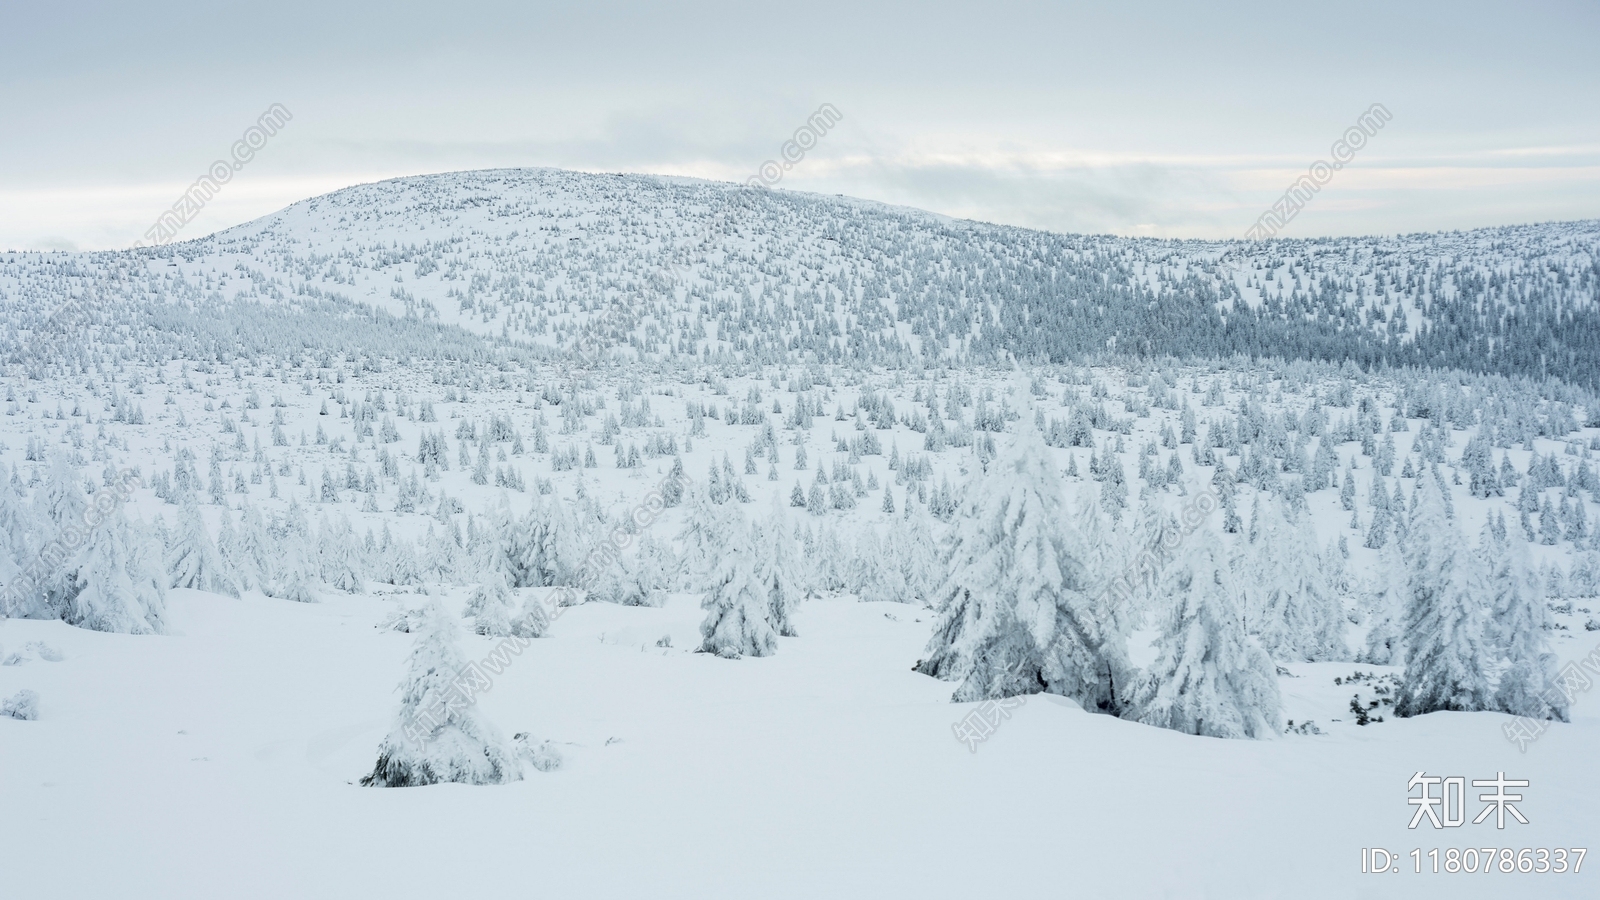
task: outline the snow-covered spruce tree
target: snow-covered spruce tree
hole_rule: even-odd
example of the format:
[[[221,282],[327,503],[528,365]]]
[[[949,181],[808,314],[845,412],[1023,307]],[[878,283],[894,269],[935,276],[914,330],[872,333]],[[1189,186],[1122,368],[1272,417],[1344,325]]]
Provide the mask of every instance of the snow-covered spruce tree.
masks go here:
[[[509,580],[501,571],[486,568],[480,575],[478,584],[474,588],[464,609],[463,615],[474,617],[476,634],[492,636],[504,636],[512,633],[512,618],[515,612]]]
[[[528,512],[519,520],[512,522],[508,512],[497,528],[502,546],[510,561],[513,587],[540,587],[560,584],[563,576],[563,544],[576,535],[576,524],[569,521],[566,505],[553,493],[546,502],[537,498]]]
[[[1128,586],[1130,593],[1123,601],[1133,622],[1139,622],[1145,611],[1161,605],[1154,593],[1165,565],[1175,557],[1181,532],[1177,518],[1166,509],[1158,492],[1147,488],[1141,491],[1129,538],[1128,555]]]
[[[1486,525],[1480,538],[1479,556],[1487,562],[1492,618],[1487,632],[1488,641],[1507,664],[1499,679],[1494,696],[1494,707],[1510,714],[1538,719],[1568,720],[1568,709],[1563,695],[1556,689],[1556,656],[1550,651],[1547,633],[1549,614],[1542,585],[1533,566],[1527,543],[1519,529],[1508,529],[1503,537],[1490,525]]]
[[[330,523],[324,517],[318,529],[317,554],[321,581],[345,593],[357,594],[363,592],[364,572],[360,552],[353,529],[347,517],[341,515],[337,521]]]
[[[272,537],[263,517],[255,507],[247,503],[242,505],[238,532],[235,540],[218,547],[224,562],[242,590],[259,590],[270,596],[271,566],[274,556],[272,549]]]
[[[363,786],[392,787],[417,786],[439,783],[502,784],[522,778],[510,746],[474,705],[459,703],[454,682],[467,664],[456,644],[456,626],[449,616],[434,601],[411,620],[416,639],[406,661],[406,673],[399,686],[401,704],[394,725],[381,744],[375,769],[360,781]]]
[[[1050,690],[1077,700],[1087,709],[1115,709],[1116,686],[1107,682],[1103,648],[1092,643],[1095,632],[1089,621],[1080,538],[1068,524],[1069,516],[1049,454],[1030,416],[1024,415],[1003,456],[993,461],[965,493],[945,556],[947,578],[938,594],[940,614],[928,646],[928,657],[917,664],[916,671],[959,684],[952,697],[955,702],[992,699]]]
[[[469,529],[468,554],[469,573],[475,572],[479,582],[489,573],[503,580],[508,588],[543,586],[546,571],[543,543],[543,508],[536,497],[533,507],[520,523],[515,521],[509,508],[500,504],[476,520],[475,527]]]
[[[458,533],[453,525],[437,531],[430,525],[423,543],[420,563],[427,580],[452,583],[460,576],[464,558],[462,549],[457,542]]]
[[[691,593],[699,593],[706,590],[724,547],[727,532],[730,528],[728,508],[711,502],[707,491],[698,486],[692,486],[687,493],[687,506],[685,523],[678,536],[683,548],[676,579],[680,590]]]
[[[373,568],[379,580],[396,586],[420,584],[422,569],[412,544],[406,540],[394,538],[385,521],[382,541],[376,549],[377,564]]]
[[[863,583],[871,578],[877,563],[878,549],[876,545],[876,533],[867,528],[857,532],[846,532],[846,536],[841,539],[842,552],[838,559],[838,575],[844,583],[841,590],[858,593]],[[875,545],[864,550],[860,544],[865,540],[871,540]],[[850,517],[845,516],[841,524],[841,530],[849,526]],[[837,486],[830,492],[837,495]]]
[[[551,516],[549,523],[553,553],[553,570],[549,585],[577,585],[582,577],[591,550],[603,540],[607,514],[599,504],[583,493],[578,493],[570,504],[560,499],[551,504]]]
[[[896,521],[891,524],[892,545],[905,587],[907,602],[915,601],[926,606],[931,604],[933,594],[938,585],[938,550],[929,525],[930,515],[926,507],[917,502],[912,495],[908,494],[902,507],[902,512]]]
[[[89,505],[89,500],[82,489],[78,471],[67,454],[63,452],[53,452],[50,458],[50,468],[44,483],[35,493],[34,504],[37,518],[55,530],[78,525],[84,521],[84,515]]]
[[[814,534],[805,551],[806,571],[806,586],[808,596],[820,596],[826,593],[838,593],[848,589],[845,563],[849,556],[849,552],[840,539],[836,530],[831,525],[823,524]]]
[[[853,544],[849,569],[850,589],[862,600],[868,602],[907,602],[909,598],[907,587],[895,558],[891,531],[890,540],[881,540],[872,525],[867,525],[860,530]]]
[[[1364,546],[1369,549],[1382,549],[1388,542],[1391,519],[1390,502],[1380,475],[1374,474],[1372,479],[1369,497],[1369,503],[1372,510],[1372,520],[1364,541]]]
[[[662,483],[661,492],[664,505],[669,508],[677,506],[682,501],[687,478],[684,471],[681,457],[675,454],[673,465],[668,478]]]
[[[1473,497],[1486,498],[1494,496],[1503,496],[1504,490],[1492,464],[1492,457],[1488,438],[1481,429],[1478,434],[1468,441],[1464,447],[1460,462],[1461,468],[1466,469],[1470,476],[1469,489]]]
[[[1346,617],[1340,600],[1327,583],[1308,513],[1292,511],[1274,497],[1264,503],[1262,533],[1253,546],[1258,556],[1252,571],[1260,604],[1251,629],[1272,658],[1317,661],[1349,659],[1343,636]]]
[[[1115,691],[1117,685],[1132,686],[1137,673],[1126,653],[1128,635],[1142,622],[1142,612],[1135,605],[1133,595],[1137,573],[1130,561],[1132,553],[1129,539],[1104,511],[1098,497],[1099,487],[1091,482],[1082,486],[1077,493],[1074,520],[1078,525],[1076,545],[1082,548],[1085,580],[1084,591],[1090,602],[1082,623],[1090,635],[1090,643],[1098,648],[1106,670],[1105,678]]]
[[[640,534],[635,552],[620,557],[615,565],[618,576],[619,593],[616,601],[626,605],[659,607],[664,604],[672,573],[676,567],[676,561],[669,546],[647,534]]]
[[[529,591],[518,614],[510,620],[510,634],[522,638],[531,639],[543,637],[549,627],[551,621],[549,609],[543,601]]]
[[[131,634],[161,633],[164,629],[165,599],[165,575],[157,563],[159,553],[118,508],[90,532],[74,575],[74,591],[67,601],[62,618],[69,624],[93,630]]]
[[[649,533],[643,533],[638,540],[638,545],[627,570],[634,583],[635,596],[639,605],[659,607],[665,604],[673,573],[677,570],[678,563],[671,545],[665,540],[658,539]]]
[[[268,596],[299,602],[317,602],[315,588],[317,573],[313,558],[314,549],[311,545],[310,527],[296,501],[292,500],[283,521],[279,522],[274,542],[275,555],[269,589],[262,589]]]
[[[788,637],[798,636],[793,621],[794,612],[802,597],[803,591],[799,583],[800,563],[789,520],[780,501],[779,495],[775,493],[773,506],[759,546],[762,556],[758,577],[766,592],[769,620],[778,634]]]
[[[701,626],[703,641],[700,650],[727,658],[746,656],[769,656],[777,651],[777,637],[769,620],[769,595],[759,576],[760,559],[752,538],[752,529],[736,509],[730,512],[722,534],[721,546],[713,559],[710,587],[701,605],[708,612]]]
[[[219,527],[215,545],[219,561],[237,588],[242,590],[247,588],[233,571],[230,561],[237,551],[239,536],[232,523],[232,518],[229,510],[225,505],[219,512]]]
[[[220,556],[210,538],[194,496],[187,494],[180,509],[178,525],[166,554],[166,564],[169,587],[200,590],[237,597],[240,591],[227,573]]]
[[[1419,477],[1415,497],[1416,507],[1409,520],[1403,546],[1407,562],[1406,667],[1395,705],[1396,716],[1407,717],[1438,711],[1478,711],[1492,708],[1489,680],[1483,663],[1491,658],[1482,633],[1488,590],[1482,563],[1461,538],[1455,524],[1447,518],[1439,486],[1432,477]]]
[[[1367,592],[1369,599],[1369,629],[1367,634],[1365,651],[1358,657],[1359,661],[1376,665],[1402,665],[1405,658],[1404,631],[1408,577],[1404,560],[1397,542],[1387,542],[1379,551],[1379,562],[1372,575]]]
[[[43,581],[31,588],[22,604],[22,616],[38,618],[61,617],[77,587],[74,573],[78,562],[83,559],[84,518],[89,502],[80,485],[77,470],[66,453],[58,451],[49,454],[50,469],[41,486],[36,490],[32,499],[32,514],[26,517],[32,530],[12,537],[21,539],[26,548],[23,559],[29,562],[38,559],[45,563]]]
[[[1178,559],[1164,569],[1157,595],[1170,603],[1158,642],[1158,657],[1141,679],[1131,706],[1138,721],[1191,734],[1230,738],[1265,738],[1280,732],[1281,709],[1275,665],[1256,641],[1246,635],[1232,597],[1231,575],[1222,545],[1205,524],[1185,537]]]
[[[1600,528],[1596,528],[1591,535],[1587,546],[1575,550],[1571,571],[1569,575],[1569,589],[1579,596],[1588,597],[1600,596]]]
[[[26,503],[13,469],[10,479],[0,479],[0,618],[51,618],[58,614],[47,603],[42,586],[21,582],[23,569],[37,557],[29,538],[40,533],[33,509]]]

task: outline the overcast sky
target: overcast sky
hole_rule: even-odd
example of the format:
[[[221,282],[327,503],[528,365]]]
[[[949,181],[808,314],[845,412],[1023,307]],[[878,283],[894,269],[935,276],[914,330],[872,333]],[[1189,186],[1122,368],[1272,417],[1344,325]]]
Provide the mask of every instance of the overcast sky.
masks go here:
[[[191,238],[263,215],[308,196],[387,177],[483,167],[540,166],[746,179],[824,102],[845,116],[783,179],[779,188],[849,194],[962,216],[1061,231],[1185,237],[1237,237],[1374,102],[1394,116],[1282,233],[1291,236],[1405,232],[1600,216],[1600,6],[1591,1],[1495,3],[929,3],[653,4],[230,2],[67,3],[11,4],[0,18],[0,249],[96,249],[128,246],[274,102],[293,112],[290,121],[181,234]]]

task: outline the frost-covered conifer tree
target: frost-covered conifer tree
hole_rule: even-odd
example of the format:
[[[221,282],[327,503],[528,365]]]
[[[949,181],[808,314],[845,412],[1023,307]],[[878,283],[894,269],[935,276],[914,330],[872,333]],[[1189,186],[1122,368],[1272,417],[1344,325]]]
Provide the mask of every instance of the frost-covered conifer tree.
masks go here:
[[[681,590],[693,593],[705,591],[710,582],[710,577],[719,556],[725,553],[724,540],[730,527],[728,514],[722,506],[712,503],[706,491],[696,487],[690,490],[685,524],[679,535],[683,549],[678,570],[678,583]]]
[[[1379,551],[1379,562],[1368,587],[1369,605],[1369,629],[1367,634],[1365,651],[1359,656],[1360,661],[1377,665],[1402,665],[1405,657],[1404,626],[1405,622],[1408,573],[1397,542],[1388,542]]]
[[[1512,715],[1567,721],[1568,711],[1564,696],[1556,688],[1556,656],[1550,651],[1547,632],[1549,613],[1540,579],[1533,567],[1527,543],[1517,529],[1511,529],[1502,537],[1490,525],[1486,525],[1480,538],[1479,554],[1487,563],[1492,618],[1485,638],[1507,662],[1495,690],[1494,707]]]
[[[230,561],[235,553],[239,538],[238,533],[233,525],[231,514],[225,506],[219,513],[219,527],[218,534],[215,544],[219,560],[229,573],[229,578],[235,581],[235,587],[243,589],[243,585],[239,584],[236,573],[232,572]]]
[[[782,636],[792,637],[797,635],[793,620],[794,612],[800,602],[803,592],[800,583],[800,563],[788,518],[775,493],[773,507],[762,536],[762,545],[757,548],[763,553],[759,575],[768,599],[768,616],[773,628]]]
[[[1130,540],[1104,512],[1098,498],[1099,486],[1088,482],[1077,492],[1075,520],[1078,524],[1078,544],[1082,547],[1085,578],[1085,593],[1089,600],[1088,614],[1084,618],[1084,625],[1093,630],[1093,643],[1100,647],[1108,681],[1113,685],[1131,686],[1135,672],[1126,655],[1126,638],[1142,619],[1142,612],[1134,603],[1132,581],[1138,577],[1132,566]]]
[[[1461,467],[1467,470],[1470,476],[1469,491],[1474,497],[1487,498],[1494,496],[1503,496],[1504,490],[1492,465],[1491,451],[1486,434],[1481,431],[1466,443],[1460,460]]]
[[[769,656],[777,651],[777,636],[769,620],[769,593],[759,577],[759,560],[752,538],[751,529],[738,512],[733,511],[722,534],[722,545],[713,563],[710,587],[702,603],[707,614],[701,626],[703,641],[700,650],[727,658],[746,656]]]
[[[337,521],[331,524],[324,519],[318,530],[317,549],[321,580],[340,591],[353,594],[363,592],[364,569],[353,529],[348,519],[341,515]]]
[[[274,558],[271,535],[263,517],[255,507],[246,503],[241,507],[240,524],[236,540],[218,547],[224,561],[242,590],[258,590],[270,596],[271,575]]]
[[[1453,522],[1448,520],[1438,484],[1432,477],[1420,477],[1404,547],[1408,571],[1405,637],[1407,642],[1406,671],[1395,704],[1396,715],[1406,717],[1444,710],[1471,711],[1491,709],[1490,683],[1483,662],[1491,657],[1482,638],[1488,588],[1481,562],[1462,540]]]
[[[24,568],[32,562],[35,555],[29,536],[37,537],[40,530],[33,509],[26,503],[14,471],[11,478],[0,481],[0,617],[31,618],[49,618],[58,614],[47,603],[44,592],[35,585],[22,583],[20,577]]]
[[[1589,597],[1600,596],[1600,528],[1596,528],[1591,535],[1588,545],[1575,551],[1569,579],[1569,589],[1581,596]]]
[[[475,617],[475,633],[492,636],[504,636],[512,633],[512,617],[517,611],[513,604],[510,582],[503,572],[493,569],[486,569],[481,572],[479,582],[474,588],[464,609],[463,615]]]
[[[599,539],[598,532],[604,521],[603,511],[590,499],[579,492],[571,503],[557,499],[549,504],[544,534],[546,543],[545,557],[548,561],[547,585],[575,585],[579,583],[589,551]]]
[[[32,590],[29,616],[52,617],[59,615],[76,589],[74,578],[75,561],[84,557],[80,546],[89,502],[80,484],[77,471],[67,453],[57,451],[50,454],[50,468],[41,486],[35,491],[29,524],[35,529],[31,541],[25,536],[29,548],[24,558],[29,560],[43,553],[49,562],[42,585]],[[52,551],[64,547],[74,550],[66,559],[57,559]]]
[[[50,468],[44,483],[35,494],[34,504],[38,520],[58,530],[69,525],[76,526],[81,523],[89,504],[81,486],[77,470],[66,453],[51,453]]]
[[[381,744],[375,769],[361,780],[363,786],[393,787],[416,786],[448,782],[480,785],[505,783],[522,778],[511,747],[475,705],[459,703],[454,683],[467,664],[456,644],[456,627],[447,614],[434,602],[420,612],[413,627],[416,637],[406,663],[406,673],[399,686],[401,706],[392,729]]]
[[[661,489],[664,505],[669,508],[677,506],[682,502],[685,485],[687,481],[682,462],[681,457],[675,455],[673,465],[666,480]]]
[[[992,462],[965,494],[946,555],[947,579],[939,592],[939,618],[918,671],[959,684],[952,698],[957,702],[998,698],[1049,690],[1079,700],[1088,710],[1114,706],[1114,686],[1106,682],[1103,649],[1093,643],[1080,538],[1072,527],[1046,445],[1026,415],[1002,457]]]
[[[1179,558],[1164,570],[1157,594],[1171,604],[1157,642],[1158,657],[1141,680],[1132,705],[1137,720],[1190,734],[1232,738],[1266,738],[1280,731],[1281,705],[1274,664],[1261,647],[1242,630],[1240,612],[1234,607],[1230,572],[1223,547],[1204,524],[1186,537]]]
[[[927,510],[915,502],[912,496],[907,495],[901,516],[891,523],[891,541],[894,557],[890,562],[898,564],[907,602],[916,601],[928,606],[931,602],[933,593],[938,586],[938,549],[929,526]]]
[[[514,522],[509,507],[498,505],[469,526],[468,564],[481,582],[487,572],[503,579],[508,588],[545,585],[542,573],[546,566],[540,544],[544,531],[541,505],[536,498],[533,507],[520,523]]]
[[[1179,543],[1180,531],[1177,519],[1159,502],[1155,491],[1143,490],[1139,499],[1139,505],[1132,526],[1128,551],[1130,568],[1128,584],[1132,594],[1125,601],[1131,606],[1135,621],[1154,601],[1153,592],[1165,566],[1174,556]]]
[[[158,565],[159,554],[118,509],[90,532],[74,575],[74,592],[67,602],[62,618],[69,624],[94,630],[131,634],[161,633],[164,629],[165,599],[165,578]]]
[[[169,575],[168,586],[206,591],[233,596],[239,596],[239,590],[225,570],[222,560],[211,540],[193,495],[187,495],[180,509],[178,527],[166,555],[166,567]]]
[[[845,591],[848,587],[844,562],[848,556],[848,552],[832,527],[824,524],[806,546],[807,593],[811,596],[819,596],[824,593]]]
[[[299,602],[316,602],[315,584],[317,577],[309,526],[296,501],[291,501],[290,507],[282,523],[274,544],[276,555],[269,590],[263,589],[271,597]]]
[[[439,531],[430,526],[424,540],[421,565],[429,579],[444,582],[451,582],[457,578],[463,561],[462,548],[458,545],[456,537],[459,533],[453,526]]]
[[[638,547],[633,553],[623,555],[605,569],[594,592],[600,598],[623,605],[636,606],[659,606],[665,600],[664,591],[668,587],[670,575],[676,564],[669,548],[645,534],[638,538]]]
[[[1539,509],[1539,542],[1544,545],[1554,546],[1560,542],[1561,536],[1561,528],[1553,506],[1548,498],[1545,498]]]
[[[1383,486],[1382,478],[1374,473],[1369,496],[1369,504],[1372,510],[1372,519],[1364,541],[1364,546],[1369,549],[1381,549],[1387,544],[1391,525],[1391,515],[1389,498]]]
[[[853,544],[850,566],[850,587],[861,600],[868,602],[906,602],[910,600],[901,570],[894,557],[893,532],[887,540],[880,539],[875,529],[869,525],[862,528]]]
[[[550,612],[546,604],[532,592],[528,592],[518,613],[509,623],[510,633],[518,637],[531,639],[543,637],[550,625]]]
[[[1272,658],[1317,661],[1349,658],[1342,634],[1346,618],[1339,598],[1327,582],[1309,518],[1305,512],[1286,513],[1281,502],[1270,498],[1264,505],[1262,535],[1253,546],[1258,556],[1252,571],[1261,602],[1251,628]]]

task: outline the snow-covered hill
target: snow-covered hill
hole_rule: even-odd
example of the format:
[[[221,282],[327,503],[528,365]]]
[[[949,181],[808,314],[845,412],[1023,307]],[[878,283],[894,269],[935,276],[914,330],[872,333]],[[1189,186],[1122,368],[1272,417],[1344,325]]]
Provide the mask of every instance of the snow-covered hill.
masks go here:
[[[1062,235],[970,222],[864,201],[674,178],[523,169],[419,176],[354,187],[298,203],[272,216],[198,240],[129,253],[11,253],[0,255],[0,287],[14,359],[47,338],[93,333],[98,322],[173,327],[172,314],[148,313],[150,307],[176,303],[208,319],[249,320],[234,334],[213,334],[212,346],[259,345],[259,312],[240,313],[238,302],[359,305],[518,344],[557,348],[615,348],[652,357],[712,356],[724,350],[756,362],[806,361],[876,364],[997,359],[1001,354],[1064,361],[1104,352],[1208,358],[1242,354],[1379,364],[1420,364],[1597,383],[1600,362],[1600,220],[1395,237],[1239,242],[1173,241]],[[461,337],[395,336],[364,336],[372,347],[448,342],[461,354]],[[125,303],[139,314],[103,314]]]

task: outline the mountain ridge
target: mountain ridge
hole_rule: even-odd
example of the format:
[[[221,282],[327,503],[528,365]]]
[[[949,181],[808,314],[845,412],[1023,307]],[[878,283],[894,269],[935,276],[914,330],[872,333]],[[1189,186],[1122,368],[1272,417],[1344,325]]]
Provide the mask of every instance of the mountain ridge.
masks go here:
[[[122,319],[149,322],[160,303],[201,311],[219,304],[326,304],[460,330],[494,343],[558,353],[597,348],[641,358],[787,360],[893,365],[995,360],[1015,356],[1065,361],[1105,353],[1192,358],[1241,354],[1383,366],[1418,365],[1533,377],[1563,377],[1593,387],[1600,374],[1600,219],[1379,237],[1211,241],[1064,234],[962,219],[863,199],[767,189],[674,176],[579,173],[556,169],[489,169],[388,179],[305,199],[270,215],[194,240],[132,251],[0,254],[0,297],[14,358],[34,336],[108,324],[76,307],[129,308]],[[65,303],[75,324],[49,319]]]

